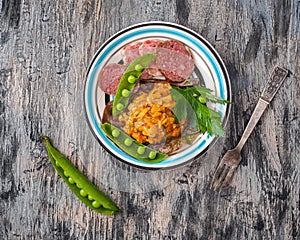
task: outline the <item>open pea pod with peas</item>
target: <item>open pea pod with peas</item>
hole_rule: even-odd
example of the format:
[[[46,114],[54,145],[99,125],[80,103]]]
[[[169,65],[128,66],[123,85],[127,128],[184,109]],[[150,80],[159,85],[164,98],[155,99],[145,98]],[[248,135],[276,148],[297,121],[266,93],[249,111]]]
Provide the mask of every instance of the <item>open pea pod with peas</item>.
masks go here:
[[[151,62],[157,55],[155,54],[145,54],[137,58],[128,66],[126,70],[123,74],[120,80],[116,94],[114,99],[113,108],[113,117],[115,117],[119,115],[124,109],[128,104],[130,96],[131,93],[134,88],[135,84],[140,77],[145,68],[149,67],[148,66]]]
[[[114,126],[109,123],[103,123],[105,124],[101,124],[101,128],[105,133],[118,147],[131,156],[142,161],[150,163],[157,163],[162,161],[168,157],[168,155],[155,150],[140,143],[134,139],[132,138],[120,129]]]
[[[102,192],[93,184],[80,172],[73,165],[66,157],[55,148],[51,144],[49,137],[45,136],[41,136],[41,139],[46,147],[48,153],[49,159],[56,170],[74,194],[84,203],[89,207],[99,213],[104,214],[114,214],[120,212],[119,208],[116,205],[111,199]]]

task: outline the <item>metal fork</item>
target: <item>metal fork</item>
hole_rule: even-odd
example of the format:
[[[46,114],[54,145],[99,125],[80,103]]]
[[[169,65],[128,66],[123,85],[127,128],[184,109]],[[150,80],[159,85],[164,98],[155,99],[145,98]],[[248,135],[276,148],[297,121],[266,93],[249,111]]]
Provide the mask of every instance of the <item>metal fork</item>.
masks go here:
[[[221,191],[229,185],[242,158],[241,155],[241,151],[244,145],[263,113],[266,108],[269,104],[280,87],[284,80],[288,74],[288,70],[278,66],[276,66],[271,74],[269,81],[267,83],[250,119],[239,142],[235,148],[227,151],[221,160],[214,174],[211,184],[212,189]]]

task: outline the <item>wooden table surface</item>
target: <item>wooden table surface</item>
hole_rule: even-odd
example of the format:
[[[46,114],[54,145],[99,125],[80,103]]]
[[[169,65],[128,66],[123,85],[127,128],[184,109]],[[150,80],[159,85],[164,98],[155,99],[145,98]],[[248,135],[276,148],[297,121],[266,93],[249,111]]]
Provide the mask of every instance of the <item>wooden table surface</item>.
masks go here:
[[[0,223],[0,239],[300,239],[300,81],[300,0],[205,0],[171,1],[103,0],[53,1],[5,0],[0,2]],[[88,64],[101,44],[116,32],[130,25],[151,20],[167,21],[181,24],[199,33],[213,45],[224,61],[230,75],[234,102],[226,130],[226,137],[221,139],[206,155],[185,166],[172,170],[149,172],[133,168],[113,158],[100,146],[87,126],[83,105],[83,94],[84,78]],[[222,193],[212,191],[209,187],[212,175],[220,158],[228,148],[233,147],[241,136],[272,69],[277,65],[287,68],[290,73],[247,142],[242,152],[243,159],[230,187]],[[57,174],[50,163],[45,149],[38,137],[43,134],[50,136],[54,145],[63,153],[93,182],[116,202],[123,212],[113,216],[103,216],[89,209],[76,198]]]

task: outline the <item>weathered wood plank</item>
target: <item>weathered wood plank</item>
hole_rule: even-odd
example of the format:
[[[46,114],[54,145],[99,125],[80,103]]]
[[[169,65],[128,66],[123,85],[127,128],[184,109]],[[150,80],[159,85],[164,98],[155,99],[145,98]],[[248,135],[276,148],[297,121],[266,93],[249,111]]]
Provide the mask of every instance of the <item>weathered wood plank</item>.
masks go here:
[[[23,0],[7,1],[0,2],[0,210],[0,239],[300,239],[300,233],[300,138],[299,124],[300,92],[300,31],[300,2],[296,0],[259,1],[255,0],[219,1],[190,0],[186,1],[163,1],[153,0],[140,2],[135,0],[115,1],[82,0],[78,1],[33,1]],[[85,71],[97,48],[111,35],[129,25],[148,20],[170,21],[182,24],[203,35],[217,50],[227,66],[231,80],[234,104],[227,129],[227,137],[218,141],[214,148],[201,159],[181,168],[167,171],[147,172],[130,167],[117,161],[101,148],[89,130],[85,120],[82,95]],[[243,149],[243,159],[232,184],[228,190],[220,194],[208,189],[212,174],[221,155],[236,144],[248,121],[271,70],[277,64],[290,70],[290,77],[286,80]],[[122,208],[122,214],[109,217],[94,213],[76,199],[55,172],[47,158],[46,151],[38,139],[41,134],[49,135],[57,147]]]

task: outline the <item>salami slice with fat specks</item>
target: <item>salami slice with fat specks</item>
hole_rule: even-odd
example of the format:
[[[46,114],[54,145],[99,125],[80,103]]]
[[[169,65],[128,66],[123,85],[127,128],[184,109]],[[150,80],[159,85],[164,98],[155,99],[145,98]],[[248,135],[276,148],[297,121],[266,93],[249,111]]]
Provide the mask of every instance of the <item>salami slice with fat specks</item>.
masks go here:
[[[145,40],[139,47],[139,51],[140,55],[149,54],[155,54],[156,52],[157,47],[164,41],[157,39],[148,39],[150,40]]]
[[[156,62],[157,66],[164,76],[171,81],[178,82],[184,81],[186,79],[191,75],[194,70],[194,62],[190,52],[184,44],[179,41],[175,40],[168,40],[163,42],[159,45],[157,49],[157,53]]]
[[[142,43],[143,42],[136,41],[138,42],[134,42],[127,45],[121,50],[121,54],[123,55],[124,64],[127,65],[129,64],[138,57],[140,56],[139,48]]]
[[[102,90],[103,91],[108,94],[113,95],[115,95],[121,78],[127,67],[127,66],[119,64],[113,63],[114,64],[110,64],[104,67],[101,71],[98,78],[98,84]]]
[[[156,53],[156,50],[159,45],[162,41],[163,40],[155,39],[148,39],[150,40],[140,41],[134,42],[127,45],[121,50],[121,53],[123,57],[123,60],[125,64],[129,64],[138,57],[143,55],[146,54],[151,54]],[[140,78],[141,79],[149,79],[152,77],[162,77],[162,74],[157,67],[154,60],[142,74]]]
[[[159,45],[163,42],[163,40],[155,39],[151,39],[149,40],[145,40],[139,47],[139,51],[140,55],[149,54],[155,54]],[[162,73],[159,70],[155,62],[156,61],[152,61],[146,70],[149,76],[152,77],[162,77]],[[145,78],[143,78],[144,76],[143,77],[142,75],[142,79],[147,79]]]

